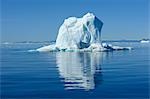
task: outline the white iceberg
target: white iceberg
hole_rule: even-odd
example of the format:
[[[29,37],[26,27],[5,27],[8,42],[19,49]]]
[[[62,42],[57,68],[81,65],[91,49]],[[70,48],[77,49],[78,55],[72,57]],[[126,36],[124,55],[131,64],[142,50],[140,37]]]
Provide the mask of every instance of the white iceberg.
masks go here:
[[[91,48],[99,50],[103,50],[103,48],[100,42],[101,40],[100,38],[101,34],[101,30],[103,23],[95,16],[91,13],[88,13],[81,18],[71,17],[67,19],[66,18],[64,22],[61,26],[59,30],[59,32],[56,41],[56,47],[61,50],[64,49],[66,50],[77,49]],[[98,45],[95,44],[97,43]]]
[[[70,17],[64,20],[63,24],[60,26],[56,41],[56,44],[51,45],[42,47],[43,48],[39,48],[35,51],[43,52],[52,51],[97,51],[95,52],[100,51],[110,50],[110,48],[104,46],[102,46],[101,39],[101,31],[103,24],[103,22],[96,17],[93,13],[87,13],[87,14],[80,18],[74,17]],[[112,47],[113,51],[115,49],[125,50],[124,49],[123,47],[116,47],[108,46],[111,47]],[[128,49],[129,48],[124,48],[126,49]]]

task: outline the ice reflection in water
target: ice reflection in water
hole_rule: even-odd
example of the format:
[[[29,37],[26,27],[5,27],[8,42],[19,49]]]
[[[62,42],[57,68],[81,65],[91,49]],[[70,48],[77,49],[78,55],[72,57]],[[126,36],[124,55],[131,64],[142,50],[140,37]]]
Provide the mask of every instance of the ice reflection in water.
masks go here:
[[[82,89],[87,90],[94,89],[97,83],[100,83],[102,80],[102,75],[100,69],[101,71],[101,65],[103,54],[102,52],[89,53],[87,52],[58,52],[56,55],[57,64],[58,68],[61,78],[63,78],[63,82],[64,82],[65,89]]]

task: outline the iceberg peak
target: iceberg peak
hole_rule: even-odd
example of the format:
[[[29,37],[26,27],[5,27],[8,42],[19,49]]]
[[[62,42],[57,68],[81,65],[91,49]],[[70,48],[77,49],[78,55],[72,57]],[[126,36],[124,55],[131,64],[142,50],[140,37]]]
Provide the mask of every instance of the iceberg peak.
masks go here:
[[[92,13],[89,12],[82,17],[87,18],[91,17],[89,18],[95,18],[95,15]]]

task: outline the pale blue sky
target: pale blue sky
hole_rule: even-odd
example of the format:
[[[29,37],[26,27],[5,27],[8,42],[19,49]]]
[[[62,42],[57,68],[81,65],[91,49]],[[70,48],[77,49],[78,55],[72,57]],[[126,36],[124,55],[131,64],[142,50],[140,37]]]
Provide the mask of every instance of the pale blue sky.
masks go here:
[[[58,32],[58,30],[64,19],[70,16],[75,16],[80,17],[85,14],[85,13],[90,12],[94,13],[99,19],[103,21],[104,25],[102,29],[102,39],[108,40],[129,39],[139,39],[143,38],[148,37],[148,6],[149,0],[1,0],[1,15],[2,31],[1,30],[2,37],[2,41],[36,41],[48,41],[55,40]]]

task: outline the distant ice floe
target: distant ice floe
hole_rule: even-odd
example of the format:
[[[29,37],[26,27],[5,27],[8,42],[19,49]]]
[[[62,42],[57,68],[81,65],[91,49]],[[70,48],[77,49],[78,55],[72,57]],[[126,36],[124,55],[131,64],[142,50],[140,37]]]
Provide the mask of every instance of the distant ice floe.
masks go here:
[[[129,50],[132,48],[130,47],[125,47],[113,46],[109,44],[103,44],[102,46],[101,39],[101,29],[103,25],[103,22],[96,17],[93,13],[88,13],[83,16],[84,17],[79,18],[75,17],[70,17],[64,20],[63,24],[60,26],[58,34],[56,41],[56,43],[51,45],[46,46],[36,49],[36,51],[42,52],[59,51],[86,51],[95,52],[111,50]]]
[[[139,42],[141,43],[150,43],[150,40],[148,39],[144,39]]]

